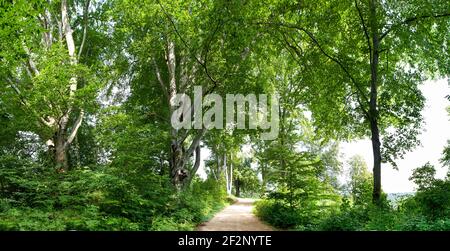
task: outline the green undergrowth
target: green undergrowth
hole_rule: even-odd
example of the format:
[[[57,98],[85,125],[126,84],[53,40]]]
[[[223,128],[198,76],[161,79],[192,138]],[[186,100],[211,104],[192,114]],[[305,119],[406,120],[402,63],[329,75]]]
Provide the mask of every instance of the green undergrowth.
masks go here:
[[[141,172],[137,175],[116,168],[101,166],[76,169],[64,174],[57,174],[53,170],[25,160],[18,160],[12,156],[2,156],[0,172],[0,230],[129,230],[154,230],[158,231],[175,230],[192,230],[200,223],[207,220],[216,212],[223,208],[229,201],[224,190],[217,181],[195,179],[189,188],[181,192],[175,191],[169,181],[168,177],[142,170],[132,170]]]
[[[314,231],[424,231],[450,231],[450,181],[436,180],[433,185],[417,192],[416,194],[403,198],[394,205],[385,199],[381,206],[374,206],[370,202],[356,205],[351,203],[348,199],[344,198],[341,203],[339,209],[329,209],[323,208],[322,213],[313,217],[310,210],[301,209],[293,209],[275,200],[266,199],[256,202],[255,212],[262,220],[276,227],[283,229]]]

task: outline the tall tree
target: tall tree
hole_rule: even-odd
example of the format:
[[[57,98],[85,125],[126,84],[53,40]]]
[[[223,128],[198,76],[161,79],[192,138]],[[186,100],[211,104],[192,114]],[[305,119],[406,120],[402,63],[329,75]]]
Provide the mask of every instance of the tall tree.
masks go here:
[[[57,1],[41,1],[16,1],[12,3],[7,3],[4,9],[5,17],[14,17],[13,21],[2,17],[2,22],[7,25],[2,25],[2,41],[12,40],[16,45],[4,49],[8,57],[2,58],[9,67],[1,72],[2,84],[2,90],[10,101],[10,112],[14,114],[16,109],[25,112],[27,121],[31,122],[24,129],[38,134],[42,140],[46,141],[50,152],[59,170],[63,172],[69,170],[68,152],[78,133],[84,119],[86,110],[91,110],[95,105],[95,97],[98,87],[98,83],[87,65],[80,63],[80,58],[84,55],[84,48],[87,38],[87,32],[89,24],[89,13],[90,1],[69,2],[65,0]],[[83,35],[75,37],[73,32],[79,32]],[[74,29],[75,20],[79,21]],[[10,22],[15,24],[12,26],[7,26]],[[10,29],[15,26],[19,26],[14,30]],[[80,14],[77,9],[83,10]]]
[[[346,139],[353,137],[371,136],[374,160],[373,167],[373,202],[379,204],[381,196],[381,162],[389,162],[395,167],[395,160],[418,144],[417,136],[420,132],[422,121],[421,111],[425,100],[417,86],[427,77],[448,76],[449,51],[445,49],[449,42],[449,32],[450,8],[447,1],[410,1],[406,2],[368,0],[370,1],[304,1],[298,2],[282,1],[275,5],[273,15],[269,18],[256,23],[279,30],[278,37],[297,59],[303,75],[302,85],[306,86],[302,91],[309,108],[313,113],[315,125],[328,135]]]
[[[222,93],[241,85],[236,79],[244,74],[244,67],[251,51],[249,45],[253,41],[257,41],[251,30],[247,30],[235,21],[240,17],[239,6],[227,2],[207,1],[194,2],[178,1],[126,1],[118,0],[113,2],[116,11],[114,15],[116,36],[124,54],[117,58],[116,62],[120,64],[124,63],[129,65],[123,72],[123,77],[128,79],[131,83],[132,97],[151,97],[152,102],[157,103],[160,107],[156,109],[150,106],[146,107],[148,113],[156,114],[157,119],[170,133],[169,155],[170,171],[173,184],[180,188],[189,184],[199,167],[200,161],[200,144],[207,130],[202,123],[202,110],[201,104],[190,103],[191,118],[176,117],[184,126],[180,128],[175,128],[170,125],[172,115],[181,105],[174,100],[177,93],[184,93],[192,98],[197,89],[201,98],[213,92]],[[141,90],[151,90],[153,93],[142,93]],[[193,118],[200,119],[192,124]],[[202,87],[201,92],[195,86]],[[195,155],[195,161],[191,161]],[[233,39],[228,38],[233,35]]]

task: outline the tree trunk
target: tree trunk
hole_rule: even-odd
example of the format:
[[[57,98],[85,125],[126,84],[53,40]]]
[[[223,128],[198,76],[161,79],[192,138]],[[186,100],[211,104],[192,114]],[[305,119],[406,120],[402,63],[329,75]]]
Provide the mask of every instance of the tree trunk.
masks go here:
[[[73,107],[69,106],[68,108],[57,122],[57,131],[53,140],[55,149],[55,160],[57,169],[61,172],[65,172],[69,170],[68,153],[68,148],[75,138],[77,134],[78,130],[81,125],[84,114],[83,108],[81,109],[77,119],[72,127],[70,135],[67,138],[67,131],[70,114],[72,113]],[[78,63],[75,54],[75,45],[70,24],[70,21],[68,13],[68,7],[67,0],[61,0],[61,17],[62,29],[64,33],[71,65],[75,65]],[[72,76],[69,81],[69,97],[75,97],[75,93],[77,89],[77,84],[78,84],[76,76]]]
[[[226,154],[224,154],[223,159],[223,168],[225,172],[226,186],[226,190],[228,195],[231,195],[231,192],[230,185],[229,185],[231,181],[230,182],[230,177],[228,171],[227,163],[227,159]]]
[[[378,126],[376,120],[375,121],[371,121],[372,141],[373,153],[374,160],[373,175],[373,182],[374,180],[373,189],[373,203],[378,205],[379,203],[380,205],[381,197],[381,151],[380,146],[379,131]]]
[[[229,183],[228,194],[232,195],[231,194],[232,192],[233,176],[233,166],[231,162],[230,163],[229,179]]]
[[[379,47],[379,39],[377,23],[376,10],[376,0],[370,0],[370,13],[371,33],[372,37],[371,68],[371,84],[369,108],[369,115],[373,153],[374,160],[373,173],[374,184],[373,185],[373,203],[379,206],[381,198],[381,148],[378,124],[377,96],[378,80]]]
[[[181,137],[178,130],[173,127],[171,129],[171,154],[170,159],[171,179],[174,186],[178,189],[188,186],[198,169],[200,162],[200,141],[206,132],[206,128],[202,128],[193,139],[187,150],[185,149],[184,144],[186,137]],[[167,89],[162,78],[156,60],[154,62],[157,78],[160,83],[164,93],[167,96],[169,104],[169,108],[171,116],[178,107],[175,99],[177,92],[187,87],[182,83],[186,81],[185,76],[181,76],[181,80],[177,83],[176,64],[176,58],[175,43],[169,39],[167,41],[166,53],[165,57],[168,71],[168,87]],[[186,164],[195,152],[196,160],[194,166],[191,168],[186,169]],[[183,69],[181,74],[187,74],[187,72]],[[182,62],[184,62],[184,58],[182,58]],[[183,63],[181,65],[183,68]]]
[[[189,173],[187,173],[187,177],[183,183],[184,186],[187,187],[189,186],[198,169],[200,165],[201,152],[201,148],[198,144],[195,150],[195,162],[193,167]]]
[[[261,187],[262,193],[265,193],[267,188],[267,177],[265,164],[261,164],[261,176],[262,182]]]
[[[221,157],[217,156],[217,168],[214,172],[214,175],[215,179],[219,181],[221,177],[221,171],[220,158]]]
[[[69,167],[67,155],[67,152],[64,146],[59,144],[56,144],[55,149],[55,159],[57,170],[57,171],[61,173],[66,172],[68,171]]]
[[[55,146],[54,157],[55,165],[57,169],[57,171],[61,173],[66,172],[68,171],[69,167],[67,150],[65,136],[65,130],[59,129],[54,138],[54,148]]]
[[[225,172],[226,182],[226,186],[227,194],[230,195],[232,194],[232,190],[233,176],[233,168],[231,162],[229,169],[227,166],[227,159],[226,154],[224,154],[223,165]]]
[[[173,185],[177,188],[181,188],[183,181],[187,176],[187,172],[184,170],[183,157],[183,151],[182,146],[179,145],[176,138],[172,140],[171,149],[171,162],[170,160],[171,168],[171,177]]]

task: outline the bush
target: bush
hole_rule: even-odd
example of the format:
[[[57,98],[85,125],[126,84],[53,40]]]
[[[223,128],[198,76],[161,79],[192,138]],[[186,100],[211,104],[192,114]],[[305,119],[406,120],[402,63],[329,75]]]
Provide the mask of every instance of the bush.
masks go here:
[[[420,210],[423,214],[428,216],[433,220],[448,216],[450,216],[450,180],[445,181],[441,180],[437,180],[433,182],[432,186],[427,188],[423,190],[418,191],[414,199],[416,200]]]
[[[337,213],[327,218],[319,225],[318,229],[328,231],[332,231],[341,230],[345,231],[366,230],[388,231],[392,230],[409,231],[446,231],[450,230],[450,221],[449,214],[444,214],[439,209],[439,217],[436,217],[435,211],[430,211],[430,205],[427,200],[433,200],[434,196],[423,200],[423,193],[419,193],[412,197],[404,199],[399,202],[399,207],[395,209],[386,204],[382,207],[368,206],[364,207],[358,206],[349,206]]]
[[[265,221],[274,226],[279,228],[286,229],[294,227],[302,223],[302,220],[299,212],[298,211],[288,207],[287,205],[281,202],[273,200],[261,200],[256,203],[255,211],[256,209],[256,215]]]
[[[352,231],[361,230],[364,228],[364,224],[368,219],[368,212],[362,207],[354,207],[352,208],[346,208],[339,212],[333,214],[326,218],[319,224],[318,229],[325,231]]]
[[[157,174],[150,170],[140,169],[122,169],[108,166],[88,167],[72,170],[64,174],[58,174],[54,170],[28,160],[19,159],[14,156],[0,156],[0,230],[191,230],[199,223],[207,219],[215,212],[225,205],[227,197],[222,185],[214,180],[195,180],[190,188],[182,192],[176,192],[171,185],[167,176]]]

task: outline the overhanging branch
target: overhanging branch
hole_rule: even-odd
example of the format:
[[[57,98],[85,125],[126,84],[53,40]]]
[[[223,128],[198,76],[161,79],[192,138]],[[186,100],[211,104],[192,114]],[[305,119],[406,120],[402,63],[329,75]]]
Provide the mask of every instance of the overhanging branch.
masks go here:
[[[370,57],[371,58],[372,58],[372,48],[369,35],[365,21],[361,11],[359,7],[357,1],[359,0],[355,0],[355,6],[358,12],[359,17],[363,28],[364,33],[367,43],[369,51]],[[371,61],[373,60],[369,60]]]
[[[303,27],[291,24],[281,23],[258,23],[256,24],[263,25],[273,25],[301,31],[307,34],[308,36],[319,49],[322,54],[329,59],[337,64],[344,72],[349,78],[352,84],[353,84],[360,95],[357,99],[358,103],[359,103],[360,107],[365,115],[368,116],[368,112],[365,110],[362,102],[360,98],[361,95],[365,103],[368,103],[368,99],[356,80],[351,74],[345,65],[337,58],[333,56],[326,52],[319,42],[315,37],[313,33]]]
[[[207,76],[213,84],[213,87],[205,93],[209,93],[213,91],[216,87],[218,83],[219,82],[210,75],[207,65],[207,61],[203,62],[194,54],[190,48],[190,47],[181,35],[178,30],[174,22],[169,14],[161,3],[159,0],[158,3],[160,6],[165,15],[170,22],[176,35],[178,36],[183,44],[188,50],[190,53],[191,51],[191,56],[195,59],[198,64],[200,64],[204,71]],[[207,56],[204,57],[207,58]]]
[[[365,94],[361,89],[355,78],[353,77],[349,71],[339,59],[333,56],[326,52],[319,42],[315,37],[313,33],[304,28],[299,26],[282,23],[278,23],[274,25],[277,25],[292,29],[296,29],[302,31],[308,35],[308,36],[319,49],[324,56],[325,56],[334,62],[339,65],[339,66],[349,78],[362,97],[363,97],[366,102],[368,100]]]
[[[152,61],[155,68],[156,75],[158,82],[159,82],[162,89],[163,93],[167,99],[170,104],[170,100],[166,85],[165,85],[163,80],[158,66],[154,58]]]
[[[391,25],[380,37],[380,41],[385,37],[393,30],[401,26],[405,25],[418,21],[425,19],[431,18],[435,18],[450,17],[450,13],[443,13],[445,14],[428,15],[424,15],[412,17],[408,18],[401,22],[396,24]]]

